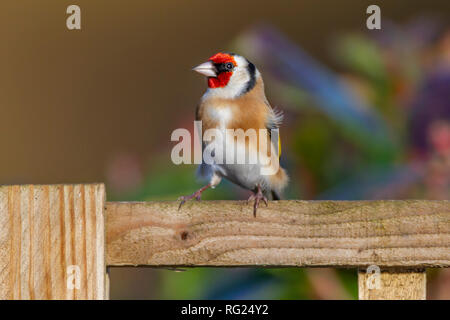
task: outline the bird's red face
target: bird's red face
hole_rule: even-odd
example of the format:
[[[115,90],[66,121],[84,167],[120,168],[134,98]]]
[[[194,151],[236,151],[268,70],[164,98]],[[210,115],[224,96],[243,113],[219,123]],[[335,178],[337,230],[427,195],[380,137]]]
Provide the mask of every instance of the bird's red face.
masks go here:
[[[225,53],[219,52],[208,59],[208,61],[192,69],[208,77],[208,86],[211,88],[221,88],[226,86],[229,82],[235,68],[237,64],[232,54]]]

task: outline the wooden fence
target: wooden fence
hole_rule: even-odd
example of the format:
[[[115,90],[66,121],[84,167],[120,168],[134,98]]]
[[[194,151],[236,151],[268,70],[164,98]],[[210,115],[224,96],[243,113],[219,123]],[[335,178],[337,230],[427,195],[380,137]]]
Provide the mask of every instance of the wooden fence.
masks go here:
[[[103,184],[80,185],[29,185],[0,187],[0,299],[107,299],[109,295],[107,268],[116,266],[187,267],[205,266],[244,267],[345,267],[358,269],[359,299],[426,299],[426,268],[448,267],[450,263],[450,202],[417,200],[393,201],[299,201],[295,200],[270,202],[268,207],[261,207],[256,218],[252,215],[252,207],[241,201],[220,201],[188,202],[178,211],[178,202],[106,202],[105,189]],[[375,272],[366,272],[367,267]]]

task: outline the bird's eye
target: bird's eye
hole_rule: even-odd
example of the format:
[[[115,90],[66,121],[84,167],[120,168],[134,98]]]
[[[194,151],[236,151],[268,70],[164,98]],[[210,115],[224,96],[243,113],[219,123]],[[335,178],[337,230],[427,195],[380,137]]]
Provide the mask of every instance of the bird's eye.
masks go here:
[[[215,64],[215,66],[216,68],[219,73],[224,72],[231,72],[234,68],[234,64],[230,62],[226,63]]]

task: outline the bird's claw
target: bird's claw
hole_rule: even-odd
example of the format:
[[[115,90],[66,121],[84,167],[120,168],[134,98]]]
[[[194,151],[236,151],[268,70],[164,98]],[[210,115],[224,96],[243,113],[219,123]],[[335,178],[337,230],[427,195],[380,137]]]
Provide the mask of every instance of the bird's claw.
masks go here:
[[[251,201],[255,200],[254,201],[254,207],[253,205],[254,210],[253,211],[254,217],[256,217],[256,213],[259,206],[259,204],[261,200],[265,203],[266,207],[268,206],[268,200],[263,194],[260,188],[261,187],[258,187],[258,191],[250,196],[247,201],[247,204]]]
[[[177,199],[180,201],[181,201],[179,205],[178,211],[179,210],[180,210],[183,204],[184,204],[188,201],[195,198],[198,201],[202,200],[201,199],[201,195],[202,191],[199,190],[188,196],[182,196]]]
[[[181,199],[181,202],[180,202],[178,210],[180,210],[182,206],[186,201],[185,196],[182,196],[178,198],[179,202]]]

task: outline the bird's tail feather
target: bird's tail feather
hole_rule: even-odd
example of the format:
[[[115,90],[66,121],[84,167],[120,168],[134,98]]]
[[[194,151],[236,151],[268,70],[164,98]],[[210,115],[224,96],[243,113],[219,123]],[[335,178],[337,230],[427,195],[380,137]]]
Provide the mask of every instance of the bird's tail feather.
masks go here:
[[[280,194],[273,190],[271,190],[271,197],[272,199],[270,200],[281,200],[281,198]]]

